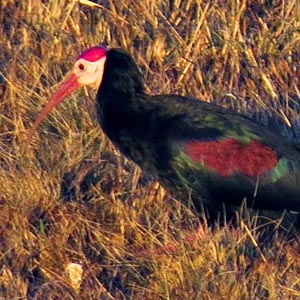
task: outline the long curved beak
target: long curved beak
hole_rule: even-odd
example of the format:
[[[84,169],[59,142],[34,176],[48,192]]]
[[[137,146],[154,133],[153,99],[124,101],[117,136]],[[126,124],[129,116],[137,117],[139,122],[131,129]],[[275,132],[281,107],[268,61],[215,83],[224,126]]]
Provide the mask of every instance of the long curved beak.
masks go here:
[[[25,146],[27,150],[31,142],[32,137],[38,127],[41,123],[47,116],[50,111],[58,104],[74,91],[80,87],[80,85],[75,74],[71,72],[67,77],[62,83],[56,92],[50,99],[34,123],[28,134]]]

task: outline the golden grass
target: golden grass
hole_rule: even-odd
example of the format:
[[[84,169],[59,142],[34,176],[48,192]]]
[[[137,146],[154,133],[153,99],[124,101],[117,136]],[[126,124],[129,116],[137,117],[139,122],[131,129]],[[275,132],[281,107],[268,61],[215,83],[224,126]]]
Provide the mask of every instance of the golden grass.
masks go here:
[[[157,184],[147,181],[136,167],[116,151],[98,127],[93,102],[94,96],[85,90],[58,107],[42,125],[34,138],[29,153],[23,153],[26,133],[35,117],[81,51],[90,45],[103,44],[125,48],[134,56],[144,75],[148,91],[152,93],[178,93],[193,96],[251,114],[267,123],[274,117],[290,125],[299,137],[300,1],[256,1],[236,0],[226,1],[166,0],[126,1],[108,0],[93,6],[90,1],[26,1],[2,0],[0,6],[0,106],[0,167],[0,299],[261,299],[300,299],[299,273],[300,269],[299,242],[297,237],[289,241],[278,237],[266,245],[259,243],[260,229],[251,223],[236,229],[227,226],[211,229],[202,224],[205,235],[190,244],[183,238],[199,225],[199,220],[191,211],[167,196]],[[79,263],[84,270],[80,287],[72,286],[67,270],[70,263]],[[158,254],[153,249],[173,242],[177,251]],[[144,250],[149,251],[147,255],[141,255]]]

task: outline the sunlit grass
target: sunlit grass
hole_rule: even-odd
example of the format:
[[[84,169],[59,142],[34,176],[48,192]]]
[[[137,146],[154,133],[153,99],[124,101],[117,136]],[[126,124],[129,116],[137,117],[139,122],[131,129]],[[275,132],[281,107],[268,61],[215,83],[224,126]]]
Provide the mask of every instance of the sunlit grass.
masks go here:
[[[287,240],[276,232],[269,231],[275,237],[265,244],[260,240],[263,232],[254,221],[242,223],[236,229],[229,225],[212,228],[202,224],[203,234],[192,242],[185,239],[201,224],[199,218],[190,210],[166,195],[165,191],[117,152],[101,131],[98,124],[91,91],[82,90],[54,110],[35,135],[28,151],[24,151],[26,135],[33,121],[81,51],[91,45],[102,44],[112,47],[122,47],[131,53],[142,70],[148,92],[152,94],[177,93],[215,102],[253,116],[266,124],[272,121],[281,122],[282,133],[291,139],[299,139],[300,1],[198,1],[194,0],[164,1],[101,1],[95,6],[89,1],[14,1],[2,0],[0,7],[0,109],[0,183],[0,299],[257,299],[300,299],[299,272],[300,268],[298,236]],[[83,278],[79,289],[72,286],[66,270],[69,263],[79,263],[83,269]],[[157,251],[161,246],[173,244],[176,251]]]

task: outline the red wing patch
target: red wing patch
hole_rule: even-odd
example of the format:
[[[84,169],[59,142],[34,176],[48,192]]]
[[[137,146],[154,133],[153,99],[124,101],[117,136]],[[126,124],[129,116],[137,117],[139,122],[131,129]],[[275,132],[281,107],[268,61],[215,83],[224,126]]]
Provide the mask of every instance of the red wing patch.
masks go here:
[[[228,176],[234,173],[239,172],[250,177],[261,174],[266,171],[270,171],[278,163],[278,158],[275,152],[269,147],[262,144],[255,140],[251,140],[250,143],[242,143],[232,138],[219,141],[193,141],[185,143],[183,147],[186,154],[195,162],[203,162],[206,168],[213,170],[222,176]]]

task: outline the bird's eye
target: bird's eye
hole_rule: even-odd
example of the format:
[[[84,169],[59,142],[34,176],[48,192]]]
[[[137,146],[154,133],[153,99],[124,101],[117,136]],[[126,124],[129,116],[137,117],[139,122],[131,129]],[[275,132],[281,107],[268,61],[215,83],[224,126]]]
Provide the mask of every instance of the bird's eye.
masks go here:
[[[84,71],[86,67],[85,66],[83,63],[80,63],[78,66],[79,70]]]

